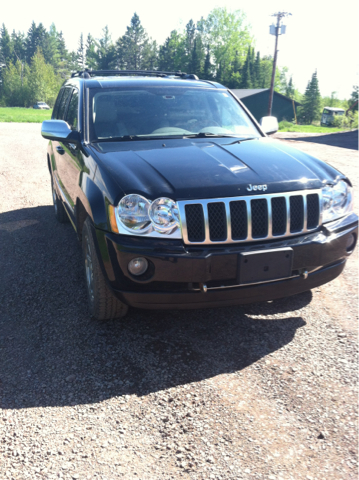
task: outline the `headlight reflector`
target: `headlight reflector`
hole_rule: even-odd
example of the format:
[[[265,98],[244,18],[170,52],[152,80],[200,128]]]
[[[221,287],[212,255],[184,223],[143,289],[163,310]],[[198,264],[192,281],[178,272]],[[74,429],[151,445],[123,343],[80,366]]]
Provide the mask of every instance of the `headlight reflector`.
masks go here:
[[[118,217],[123,225],[127,228],[131,230],[140,231],[144,232],[148,229],[151,223],[148,213],[148,210],[150,206],[150,202],[145,198],[139,195],[133,194],[126,196],[122,198],[117,208],[117,213]]]
[[[160,232],[166,232],[171,230],[174,228],[179,226],[179,216],[177,204],[172,200],[168,198],[158,198],[152,202],[149,211],[149,215],[155,229]]]
[[[332,186],[327,186],[323,189],[322,193],[323,203],[323,223],[334,220],[343,216],[349,212],[352,208],[352,190],[346,182],[341,179],[336,185]]]

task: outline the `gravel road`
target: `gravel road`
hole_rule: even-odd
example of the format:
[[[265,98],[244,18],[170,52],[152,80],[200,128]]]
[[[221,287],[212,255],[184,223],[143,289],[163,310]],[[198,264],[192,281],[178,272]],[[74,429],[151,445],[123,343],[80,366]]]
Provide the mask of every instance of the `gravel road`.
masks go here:
[[[163,312],[132,310],[124,320],[98,323],[89,319],[85,306],[86,297],[80,250],[72,226],[57,224],[51,204],[50,180],[46,164],[46,141],[40,137],[40,124],[1,124],[0,129],[0,429],[0,479],[173,479],[348,480],[357,478],[357,253],[349,259],[345,272],[333,282],[306,293],[277,301],[220,309]],[[346,173],[356,183],[358,178],[358,151],[309,142],[285,140],[327,161]]]

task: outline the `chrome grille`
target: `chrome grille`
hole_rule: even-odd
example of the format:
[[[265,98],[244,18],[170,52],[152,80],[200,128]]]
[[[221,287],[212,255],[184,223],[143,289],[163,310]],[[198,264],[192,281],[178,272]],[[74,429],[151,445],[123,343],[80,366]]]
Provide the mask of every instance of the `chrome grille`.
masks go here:
[[[231,198],[182,201],[178,202],[183,237],[185,244],[216,244],[245,242],[274,239],[306,233],[315,230],[321,223],[321,190],[310,190],[306,191],[294,192],[282,194],[268,194]]]

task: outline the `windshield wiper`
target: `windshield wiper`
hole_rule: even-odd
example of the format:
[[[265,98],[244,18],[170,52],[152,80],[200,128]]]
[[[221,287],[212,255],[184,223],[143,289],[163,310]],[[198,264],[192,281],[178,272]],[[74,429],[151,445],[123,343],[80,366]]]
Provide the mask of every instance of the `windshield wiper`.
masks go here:
[[[236,135],[230,134],[217,134],[209,132],[200,132],[193,134],[183,135],[183,138],[206,138],[210,137],[215,138],[224,138],[228,137],[232,138]]]
[[[238,143],[243,143],[241,142],[257,139],[261,137],[248,137],[250,138],[246,138],[235,140],[235,141],[228,144],[226,145],[232,145]]]
[[[93,143],[104,142],[113,142],[124,141],[139,140],[143,138],[135,135],[123,135],[125,136],[121,136],[102,138],[98,139]]]

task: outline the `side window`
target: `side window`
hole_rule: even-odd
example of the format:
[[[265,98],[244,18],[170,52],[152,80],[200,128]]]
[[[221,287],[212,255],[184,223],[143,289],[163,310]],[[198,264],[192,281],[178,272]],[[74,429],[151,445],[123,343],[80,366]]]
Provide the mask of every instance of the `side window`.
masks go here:
[[[63,89],[61,89],[57,97],[53,111],[52,115],[52,119],[57,119],[57,115],[58,113],[59,107],[63,93]]]
[[[78,130],[78,90],[74,89],[72,94],[67,113],[66,118],[67,123],[69,124],[72,130]]]
[[[66,110],[67,105],[72,89],[70,88],[65,88],[60,102],[58,111],[57,116],[56,118],[60,120],[64,119],[64,117]]]

